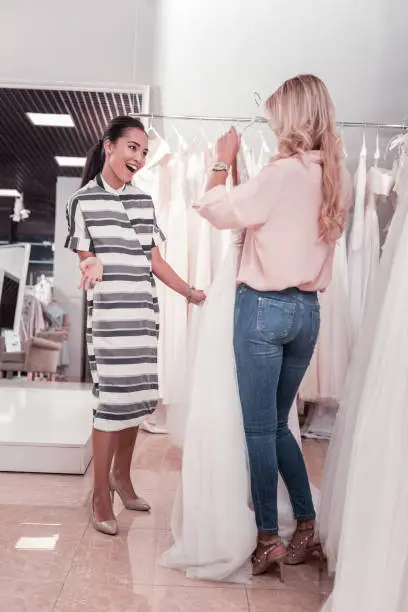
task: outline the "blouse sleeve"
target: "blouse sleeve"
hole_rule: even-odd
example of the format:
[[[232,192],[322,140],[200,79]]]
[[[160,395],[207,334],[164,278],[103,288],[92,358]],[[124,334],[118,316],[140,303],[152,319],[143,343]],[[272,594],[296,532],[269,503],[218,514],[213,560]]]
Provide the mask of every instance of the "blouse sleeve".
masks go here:
[[[153,208],[153,236],[152,240],[153,244],[153,247],[161,247],[166,240],[166,237],[164,233],[161,229],[158,224],[155,210]]]
[[[264,168],[258,176],[240,185],[229,191],[223,186],[216,187],[207,192],[203,198],[194,206],[202,217],[206,218],[213,226],[219,229],[242,229],[260,226],[266,222],[271,212],[273,206],[279,202],[279,196],[281,189],[280,173],[276,165],[270,164]]]
[[[73,197],[68,203],[66,209],[66,215],[68,227],[68,234],[65,243],[65,247],[75,252],[79,251],[94,252],[93,243],[85,222],[78,197]]]

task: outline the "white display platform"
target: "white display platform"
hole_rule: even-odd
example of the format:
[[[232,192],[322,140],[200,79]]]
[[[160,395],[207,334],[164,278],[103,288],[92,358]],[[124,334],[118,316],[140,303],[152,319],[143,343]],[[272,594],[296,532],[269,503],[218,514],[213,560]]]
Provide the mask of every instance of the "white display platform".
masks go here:
[[[92,396],[90,386],[73,383],[59,383],[27,382],[22,378],[12,380],[0,380],[0,472],[21,472],[75,474],[85,474],[92,457],[91,450],[92,410],[97,400]]]

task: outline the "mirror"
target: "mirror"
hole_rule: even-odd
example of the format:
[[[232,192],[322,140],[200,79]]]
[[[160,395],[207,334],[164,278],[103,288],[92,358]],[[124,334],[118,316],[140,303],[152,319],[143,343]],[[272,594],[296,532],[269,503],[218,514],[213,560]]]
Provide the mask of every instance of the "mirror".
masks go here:
[[[21,316],[31,249],[30,244],[18,244],[14,245],[0,246],[0,329],[3,336],[10,338],[14,335],[19,335]]]

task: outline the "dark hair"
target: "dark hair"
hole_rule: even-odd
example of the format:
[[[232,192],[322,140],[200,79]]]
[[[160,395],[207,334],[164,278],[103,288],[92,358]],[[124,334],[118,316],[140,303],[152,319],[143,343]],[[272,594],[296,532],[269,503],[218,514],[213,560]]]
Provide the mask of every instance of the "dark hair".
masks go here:
[[[102,138],[89,152],[82,176],[81,188],[94,178],[102,171],[105,162],[104,141],[109,140],[113,143],[123,136],[127,129],[137,128],[146,133],[143,124],[139,119],[129,116],[119,116],[112,119],[106,128]]]

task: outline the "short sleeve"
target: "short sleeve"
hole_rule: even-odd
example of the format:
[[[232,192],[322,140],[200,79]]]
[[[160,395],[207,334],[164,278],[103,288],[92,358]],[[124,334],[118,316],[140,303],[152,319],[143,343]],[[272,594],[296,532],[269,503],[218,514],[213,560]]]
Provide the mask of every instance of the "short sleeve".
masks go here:
[[[166,237],[164,233],[158,224],[155,210],[153,210],[153,235],[152,240],[154,248],[155,247],[161,247],[164,243],[166,241]]]
[[[66,213],[68,228],[68,234],[65,243],[65,247],[75,252],[78,251],[94,252],[92,240],[88,231],[86,225],[81,208],[79,198],[74,196],[67,204]]]

